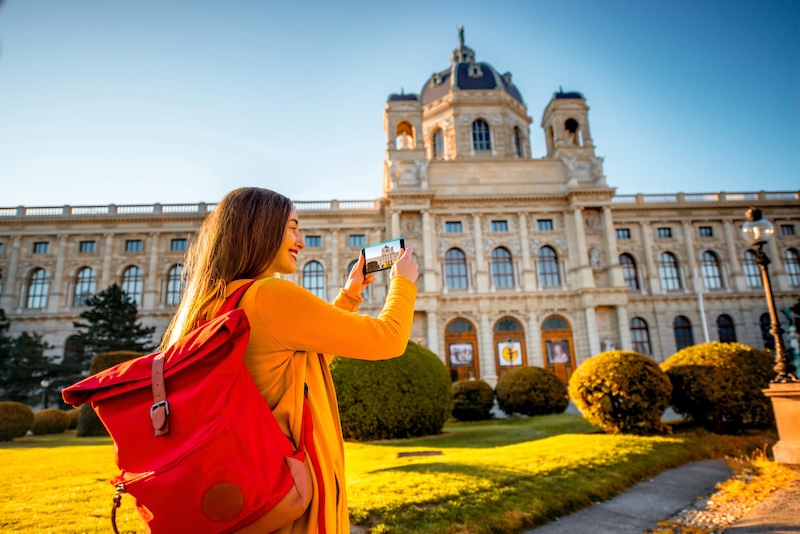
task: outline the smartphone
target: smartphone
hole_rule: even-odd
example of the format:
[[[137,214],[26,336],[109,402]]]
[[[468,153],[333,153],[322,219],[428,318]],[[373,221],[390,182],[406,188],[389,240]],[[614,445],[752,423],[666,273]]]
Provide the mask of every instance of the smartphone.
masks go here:
[[[371,273],[391,268],[394,264],[401,249],[405,249],[405,242],[404,237],[362,248],[361,253],[365,258],[364,268],[363,272],[365,275]]]

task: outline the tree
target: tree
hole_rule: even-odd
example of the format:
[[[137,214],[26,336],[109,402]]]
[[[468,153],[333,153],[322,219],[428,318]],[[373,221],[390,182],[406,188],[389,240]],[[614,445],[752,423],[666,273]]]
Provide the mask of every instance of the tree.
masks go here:
[[[75,344],[79,348],[71,358],[77,359],[83,370],[87,370],[92,356],[97,354],[125,350],[147,353],[151,351],[151,339],[156,327],[144,327],[137,321],[138,313],[136,304],[116,283],[88,300],[89,309],[79,315],[87,322],[73,322],[74,327],[79,331]]]
[[[47,349],[51,348],[38,333],[31,334],[24,332],[15,337],[8,336],[9,325],[4,311],[0,308],[0,399],[32,404],[38,402],[40,391],[40,381],[52,375],[58,367],[44,354]]]

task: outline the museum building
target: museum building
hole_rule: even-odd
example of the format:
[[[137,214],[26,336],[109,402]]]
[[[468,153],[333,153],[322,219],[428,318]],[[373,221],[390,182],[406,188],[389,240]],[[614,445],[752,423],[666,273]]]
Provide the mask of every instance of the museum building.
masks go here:
[[[419,94],[390,94],[384,110],[386,141],[382,197],[374,200],[296,202],[307,246],[298,259],[298,272],[286,278],[331,301],[363,247],[402,236],[414,249],[421,273],[412,338],[440,356],[454,379],[479,378],[493,385],[504,372],[518,365],[545,366],[566,379],[583,360],[610,348],[632,349],[662,361],[682,347],[709,340],[736,341],[758,347],[771,346],[766,301],[754,252],[740,236],[745,210],[758,206],[775,226],[775,236],[766,247],[778,308],[793,306],[800,296],[800,191],[616,195],[603,173],[603,159],[595,153],[586,100],[581,93],[556,91],[540,117],[547,154],[533,157],[530,141],[532,117],[509,72],[501,74],[464,44],[462,35],[447,67],[428,78]],[[23,207],[0,208],[0,303],[11,324],[11,332],[40,332],[58,357],[68,346],[87,298],[116,282],[137,302],[144,323],[162,335],[181,296],[182,259],[202,221],[215,205],[201,204]],[[360,313],[378,315],[389,287],[386,270],[365,293]]]

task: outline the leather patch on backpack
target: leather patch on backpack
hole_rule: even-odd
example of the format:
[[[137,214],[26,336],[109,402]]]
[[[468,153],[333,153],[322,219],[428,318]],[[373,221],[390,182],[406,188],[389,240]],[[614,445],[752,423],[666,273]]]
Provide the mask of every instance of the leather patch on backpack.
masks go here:
[[[202,500],[202,509],[206,516],[213,520],[222,522],[234,519],[241,512],[244,502],[244,497],[242,492],[238,486],[230,482],[221,482],[212,486],[206,492]]]

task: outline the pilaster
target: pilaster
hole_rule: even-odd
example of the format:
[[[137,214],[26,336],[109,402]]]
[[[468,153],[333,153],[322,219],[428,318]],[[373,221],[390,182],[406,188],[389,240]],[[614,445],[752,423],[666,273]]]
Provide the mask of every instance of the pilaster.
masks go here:
[[[616,243],[616,234],[613,222],[613,215],[609,206],[603,207],[603,219],[605,235],[605,241],[608,261],[607,262],[610,275],[610,285],[614,287],[622,287],[625,285],[621,266],[619,264],[619,255]]]
[[[0,294],[0,308],[7,310],[12,310],[21,307],[21,303],[16,299],[17,291],[17,273],[20,255],[20,245],[21,239],[19,235],[15,235],[12,240],[9,252],[9,266],[3,286],[2,294]]]
[[[473,220],[474,240],[475,244],[476,288],[479,293],[483,293],[488,292],[489,288],[488,274],[486,268],[486,264],[483,247],[482,229],[481,214],[473,214]]]
[[[599,354],[601,352],[601,348],[597,324],[596,313],[594,306],[589,306],[584,309],[585,318],[589,348],[589,357]],[[579,365],[580,361],[575,363]]]
[[[630,326],[627,308],[619,306],[616,309],[618,327],[618,331],[620,342],[620,350],[632,350],[632,345],[630,333]]]
[[[423,239],[423,254],[424,264],[423,269],[424,287],[426,292],[436,292],[439,287],[437,277],[439,272],[434,251],[434,240],[435,238],[431,222],[431,216],[429,210],[426,209],[422,211]]]
[[[658,276],[658,272],[654,262],[652,247],[652,243],[651,228],[649,223],[641,220],[640,225],[640,230],[642,237],[643,250],[645,258],[645,262],[647,270],[648,285],[650,289],[650,294],[657,294],[661,293],[661,287],[660,280]]]
[[[114,234],[106,234],[103,251],[103,259],[99,290],[101,291],[107,289],[111,284],[111,267],[114,242]]]
[[[66,257],[66,251],[67,235],[61,235],[58,237],[56,265],[53,281],[50,287],[47,304],[47,311],[52,313],[58,311],[60,307],[64,305],[64,269]]]
[[[159,305],[159,293],[157,283],[159,278],[158,274],[158,259],[160,236],[157,232],[150,233],[149,245],[150,249],[149,266],[148,270],[144,275],[144,292],[142,304],[142,310],[149,310],[156,309]]]
[[[522,268],[520,275],[520,285],[524,291],[531,291],[536,289],[536,279],[531,260],[528,227],[528,219],[525,213],[518,214],[520,232],[520,236]]]

